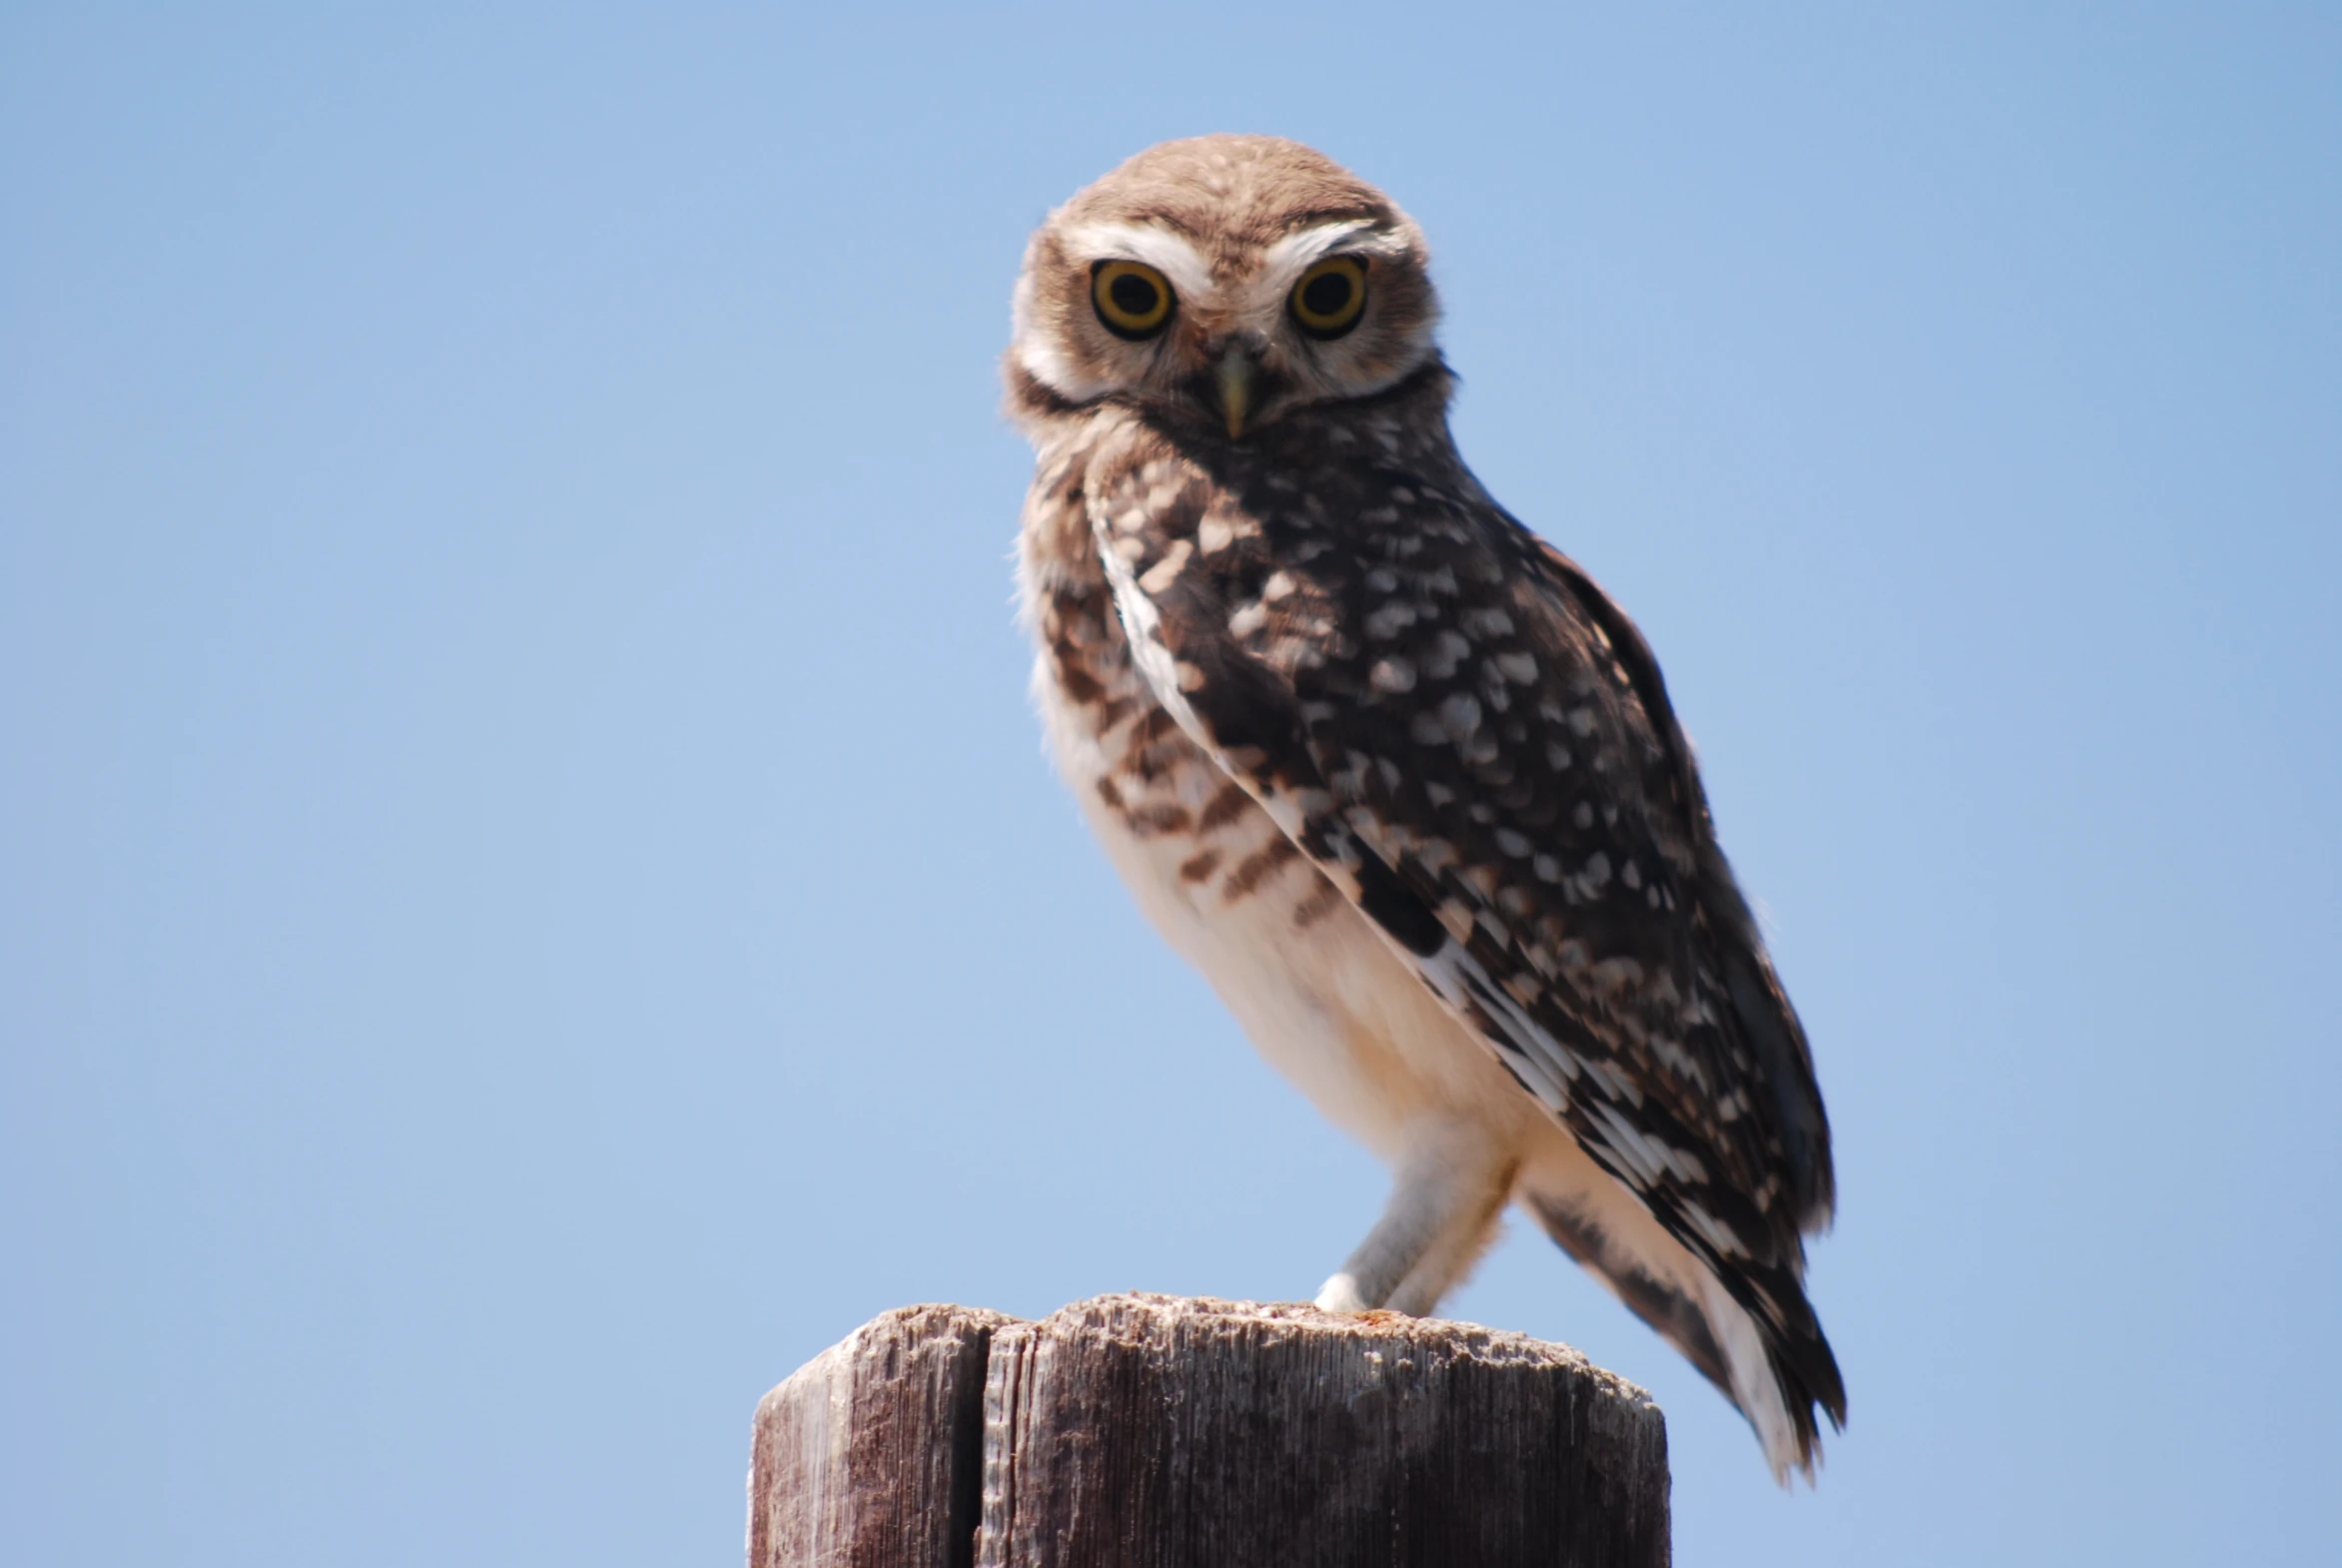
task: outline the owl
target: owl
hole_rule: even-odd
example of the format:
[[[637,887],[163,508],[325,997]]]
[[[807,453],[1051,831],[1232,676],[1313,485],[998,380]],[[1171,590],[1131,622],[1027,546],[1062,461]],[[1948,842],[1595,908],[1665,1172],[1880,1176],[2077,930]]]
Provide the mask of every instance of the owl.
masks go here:
[[[1844,1424],[1844,1382],[1804,1288],[1804,1235],[1828,1224],[1835,1199],[1830,1134],[1806,1038],[1718,841],[1693,756],[1645,638],[1588,574],[1505,512],[1464,466],[1446,423],[1452,381],[1433,334],[1439,316],[1420,230],[1385,195],[1308,148],[1276,138],[1222,135],[1167,143],[1136,156],[1055,211],[1030,242],[1014,299],[1007,406],[1038,450],[1018,551],[1023,605],[1039,649],[1034,689],[1051,751],[1120,873],[1163,936],[1202,973],[1268,1061],[1395,1173],[1385,1211],[1315,1298],[1326,1311],[1431,1313],[1516,1206],[1720,1386],[1752,1423],[1777,1480],[1815,1469],[1819,1409]]]

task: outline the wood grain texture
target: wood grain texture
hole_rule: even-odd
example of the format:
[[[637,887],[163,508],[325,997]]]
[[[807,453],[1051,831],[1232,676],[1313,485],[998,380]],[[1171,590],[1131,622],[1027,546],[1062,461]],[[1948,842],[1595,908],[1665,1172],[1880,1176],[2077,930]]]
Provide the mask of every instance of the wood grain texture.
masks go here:
[[[1098,1298],[993,1336],[985,1397],[983,1518],[974,1553],[979,1568],[1511,1568],[1515,1565],[1644,1568],[1669,1562],[1668,1478],[1663,1414],[1645,1393],[1566,1348],[1471,1325],[1382,1314],[1337,1317],[1304,1305],[1265,1305],[1133,1294]]]
[[[751,1568],[966,1568],[972,1557],[981,1475],[982,1403],[989,1340],[1011,1317],[979,1309],[935,1304],[903,1308],[881,1315],[792,1375],[762,1399],[755,1418],[747,1560]]]
[[[1670,1560],[1665,1420],[1646,1394],[1566,1348],[1467,1324],[1378,1313],[1343,1317],[1309,1307],[1129,1294],[1082,1301],[1035,1323],[950,1305],[906,1308],[881,1316],[792,1376],[759,1405],[750,1489],[749,1568],[1649,1568]]]

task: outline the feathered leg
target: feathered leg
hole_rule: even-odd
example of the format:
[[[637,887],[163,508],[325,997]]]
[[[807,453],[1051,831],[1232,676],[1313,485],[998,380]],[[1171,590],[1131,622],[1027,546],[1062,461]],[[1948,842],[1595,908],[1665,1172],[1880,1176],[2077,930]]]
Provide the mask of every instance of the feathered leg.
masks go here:
[[[1514,1177],[1514,1163],[1507,1153],[1491,1146],[1485,1130],[1465,1123],[1425,1121],[1408,1129],[1390,1199],[1373,1229],[1319,1292],[1315,1304],[1328,1311],[1355,1312],[1381,1307],[1412,1314],[1426,1313],[1473,1262],[1490,1239]]]

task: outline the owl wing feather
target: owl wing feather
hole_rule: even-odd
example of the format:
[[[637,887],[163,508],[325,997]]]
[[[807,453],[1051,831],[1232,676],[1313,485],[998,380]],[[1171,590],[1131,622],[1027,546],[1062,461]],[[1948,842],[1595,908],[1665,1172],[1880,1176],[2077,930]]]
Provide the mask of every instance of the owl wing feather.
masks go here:
[[[1339,468],[1344,484],[1295,493],[1278,442],[1359,440],[1356,430],[1300,418],[1244,447],[1196,448],[1134,417],[1093,453],[1087,508],[1135,657],[1157,698],[1379,928],[1435,995],[1488,1042],[1506,1069],[1719,1279],[1758,1324],[1809,1455],[1817,1401],[1842,1423],[1844,1384],[1802,1288],[1804,1231],[1828,1222],[1833,1190],[1828,1130],[1804,1035],[1716,841],[1696,769],[1648,647],[1627,618],[1578,567],[1501,511],[1441,443],[1378,442]]]

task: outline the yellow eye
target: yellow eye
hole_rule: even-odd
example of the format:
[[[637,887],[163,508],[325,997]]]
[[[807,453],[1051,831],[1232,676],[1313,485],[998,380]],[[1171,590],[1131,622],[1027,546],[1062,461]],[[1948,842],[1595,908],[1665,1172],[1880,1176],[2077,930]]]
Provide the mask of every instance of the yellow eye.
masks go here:
[[[1111,261],[1098,264],[1093,273],[1093,302],[1102,323],[1119,337],[1136,341],[1152,338],[1161,332],[1170,320],[1175,301],[1169,282],[1158,270],[1135,261]]]
[[[1362,313],[1366,297],[1366,273],[1363,264],[1349,256],[1327,258],[1310,267],[1295,284],[1288,305],[1294,319],[1310,336],[1328,340],[1340,337],[1355,326]]]

